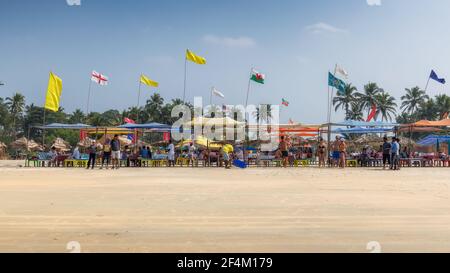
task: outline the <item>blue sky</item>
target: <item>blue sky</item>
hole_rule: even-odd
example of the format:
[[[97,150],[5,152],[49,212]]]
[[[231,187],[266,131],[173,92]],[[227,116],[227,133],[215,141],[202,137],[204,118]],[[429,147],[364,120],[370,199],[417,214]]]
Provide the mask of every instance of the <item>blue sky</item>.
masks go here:
[[[326,1],[276,0],[231,0],[227,1],[207,0],[131,0],[127,1],[95,0],[81,0],[82,6],[68,6],[65,0],[0,0],[0,80],[6,82],[6,86],[0,87],[0,97],[10,96],[16,90],[27,96],[27,102],[43,105],[49,70],[62,77],[64,87],[61,105],[68,111],[86,108],[90,71],[96,70],[110,77],[110,86],[93,88],[93,111],[103,111],[111,108],[120,110],[137,104],[138,79],[141,72],[160,82],[159,89],[144,89],[143,98],[148,98],[152,92],[158,92],[167,100],[182,97],[184,74],[184,52],[187,47],[208,59],[208,66],[188,65],[188,98],[192,101],[194,96],[203,96],[208,103],[210,89],[213,85],[227,96],[225,100],[216,99],[215,103],[244,104],[250,69],[252,65],[267,75],[267,85],[253,85],[249,102],[256,104],[263,103],[280,104],[283,97],[291,102],[290,108],[282,108],[281,118],[283,122],[291,118],[299,122],[310,123],[326,121],[327,73],[337,62],[350,73],[349,81],[361,89],[369,81],[376,82],[399,100],[406,87],[418,85],[424,88],[430,70],[435,69],[440,76],[449,78],[450,45],[450,2],[446,0],[381,0],[381,6],[369,6],[365,0]],[[430,83],[429,93],[433,95],[449,91],[438,84]],[[343,119],[340,112],[333,120]]]

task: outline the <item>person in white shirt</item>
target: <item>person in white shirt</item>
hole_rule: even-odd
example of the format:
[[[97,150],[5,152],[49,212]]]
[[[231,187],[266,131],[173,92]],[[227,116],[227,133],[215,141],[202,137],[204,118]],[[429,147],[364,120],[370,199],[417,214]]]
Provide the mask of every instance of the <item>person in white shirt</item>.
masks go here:
[[[192,163],[192,167],[194,167],[194,163],[195,157],[196,148],[192,142],[189,147],[188,153],[188,157],[189,161],[188,166]]]
[[[174,168],[175,166],[175,147],[173,143],[172,144],[172,140],[170,140],[169,143],[168,150],[169,148],[168,159],[169,163],[169,167],[173,166]]]
[[[80,160],[81,158],[80,152],[79,151],[79,147],[76,147],[73,152],[72,157],[72,158],[76,160]]]

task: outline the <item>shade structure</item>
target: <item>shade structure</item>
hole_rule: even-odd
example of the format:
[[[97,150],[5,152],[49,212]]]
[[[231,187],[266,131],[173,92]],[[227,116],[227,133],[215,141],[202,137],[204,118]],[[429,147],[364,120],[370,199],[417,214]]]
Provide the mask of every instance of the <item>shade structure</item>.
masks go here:
[[[430,135],[419,141],[417,144],[423,146],[429,146],[438,145],[441,143],[450,142],[450,137],[449,135],[443,136],[434,135]]]
[[[89,134],[104,134],[106,133],[112,135],[118,134],[119,135],[127,135],[133,133],[133,131],[125,128],[109,127],[92,127],[94,128],[85,129],[81,130]]]
[[[422,120],[412,124],[404,125],[406,127],[450,127],[450,119],[443,119],[445,120],[435,121]]]
[[[198,147],[207,148],[211,150],[220,150],[223,146],[223,144],[217,143],[202,136],[198,136],[195,140],[196,141],[190,140],[188,140],[184,141],[177,145],[178,148],[182,148],[183,147],[188,146],[192,143],[193,143]]]
[[[118,138],[122,146],[129,146],[133,144],[133,142],[132,140],[128,138],[128,136],[123,135],[119,135]],[[113,139],[113,135],[103,135],[102,138],[96,141],[100,144],[103,145],[105,144],[107,139],[110,141]]]
[[[42,146],[37,143],[33,140],[28,140],[27,138],[23,137],[22,137],[11,144],[11,147],[15,149],[22,149],[30,151],[42,151],[44,150]]]
[[[128,123],[118,127],[118,128],[125,129],[133,130],[137,129],[152,130],[159,130],[170,131],[172,128],[172,126],[164,124],[158,123],[137,124],[132,124]]]
[[[394,128],[368,128],[360,127],[357,127],[353,128],[339,128],[335,130],[332,131],[333,134],[367,134],[374,133],[372,134],[383,133],[389,133],[394,131]]]
[[[444,132],[444,129],[439,128],[435,127],[400,127],[398,130],[398,132],[403,133],[423,133],[440,132]]]
[[[48,125],[42,126],[34,126],[34,128],[41,129],[49,130],[54,129],[61,129],[78,130],[94,128],[92,126],[84,124],[67,124],[57,123],[53,123]]]
[[[345,121],[334,123],[330,123],[329,125],[334,126],[353,127],[395,127],[400,125],[398,123],[380,122],[367,122],[361,121],[347,120],[349,121]],[[329,124],[325,125],[327,126]]]
[[[70,148],[70,144],[63,139],[61,138],[56,138],[51,147],[53,147],[60,151],[69,151],[71,147]]]
[[[233,119],[228,117],[222,118],[208,118],[202,117],[204,118],[195,118],[190,122],[185,125],[188,126],[221,126],[230,127],[239,126],[243,126],[246,124],[243,122],[239,122]]]

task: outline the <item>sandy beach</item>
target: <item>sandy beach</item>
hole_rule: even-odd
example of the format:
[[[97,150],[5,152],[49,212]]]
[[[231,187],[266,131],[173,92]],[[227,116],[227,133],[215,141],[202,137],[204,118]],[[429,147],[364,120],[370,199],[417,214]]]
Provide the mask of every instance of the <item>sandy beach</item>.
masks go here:
[[[21,162],[2,161],[0,167],[0,252],[69,252],[66,248],[68,241],[80,242],[82,252],[314,252],[368,252],[367,243],[374,241],[379,242],[383,252],[450,252],[450,169],[405,169],[399,172],[384,171],[377,169],[320,170],[315,168],[303,169],[254,169],[226,171],[222,169],[122,169],[117,171],[72,169],[38,169],[17,167]]]

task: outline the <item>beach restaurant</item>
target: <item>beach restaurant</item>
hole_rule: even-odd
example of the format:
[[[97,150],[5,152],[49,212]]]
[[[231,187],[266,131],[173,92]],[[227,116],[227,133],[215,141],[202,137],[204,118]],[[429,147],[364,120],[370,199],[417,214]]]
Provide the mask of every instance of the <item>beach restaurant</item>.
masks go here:
[[[436,121],[421,121],[411,124],[401,125],[396,123],[382,122],[368,122],[347,120],[347,121],[324,124],[282,124],[269,126],[267,132],[272,137],[288,136],[292,143],[292,156],[290,160],[291,166],[313,166],[318,164],[314,155],[314,151],[320,139],[328,140],[329,150],[331,150],[332,136],[337,135],[346,138],[350,144],[351,153],[348,159],[347,165],[353,167],[361,166],[362,147],[368,147],[370,143],[358,142],[365,137],[356,138],[356,136],[380,136],[375,140],[371,140],[371,149],[375,151],[382,142],[381,136],[390,134],[394,136],[405,135],[410,138],[402,138],[402,144],[411,151],[415,146],[412,140],[412,133],[418,133],[431,132],[441,134],[449,131],[450,120]],[[167,166],[163,161],[167,159],[163,155],[166,151],[167,145],[173,133],[183,131],[182,128],[174,129],[169,125],[157,123],[150,123],[146,124],[126,124],[116,127],[96,127],[83,124],[50,124],[46,126],[37,126],[32,128],[44,130],[61,129],[80,130],[80,144],[85,140],[90,140],[88,136],[93,136],[92,140],[103,142],[107,137],[111,138],[116,134],[121,136],[121,142],[135,150],[142,145],[151,145],[140,141],[145,134],[162,134],[162,140],[157,143],[162,155],[158,160],[158,164],[146,164],[150,166]],[[225,141],[221,138],[217,139],[209,139],[202,135],[192,139],[185,138],[176,145],[180,158],[185,157],[184,152],[191,143],[201,150],[220,151],[223,145],[230,144],[235,146],[237,155],[240,151],[245,153],[244,160],[250,165],[259,166],[262,156],[260,152],[261,146],[265,142],[260,140],[230,141]],[[423,140],[417,145],[437,144],[437,151],[430,162],[429,155],[423,155],[412,153],[402,159],[402,166],[448,166],[448,158],[439,157],[439,148],[449,142],[444,136],[436,135]],[[196,119],[183,125],[185,131],[191,133],[195,127],[216,126],[225,126],[224,137],[227,130],[235,130],[245,128],[247,132],[258,132],[260,125],[247,125],[228,118],[206,118]],[[276,156],[276,149],[275,145],[272,153],[266,156],[271,162],[264,158],[264,166],[281,166],[280,161]],[[371,163],[366,166],[380,166],[382,160],[376,152],[368,156]],[[41,155],[28,161],[27,166],[33,165],[41,166],[40,161],[48,160],[43,152]],[[298,154],[307,154],[310,158],[299,158]],[[61,160],[60,165],[64,166],[64,160]],[[202,161],[198,156],[197,161]]]

